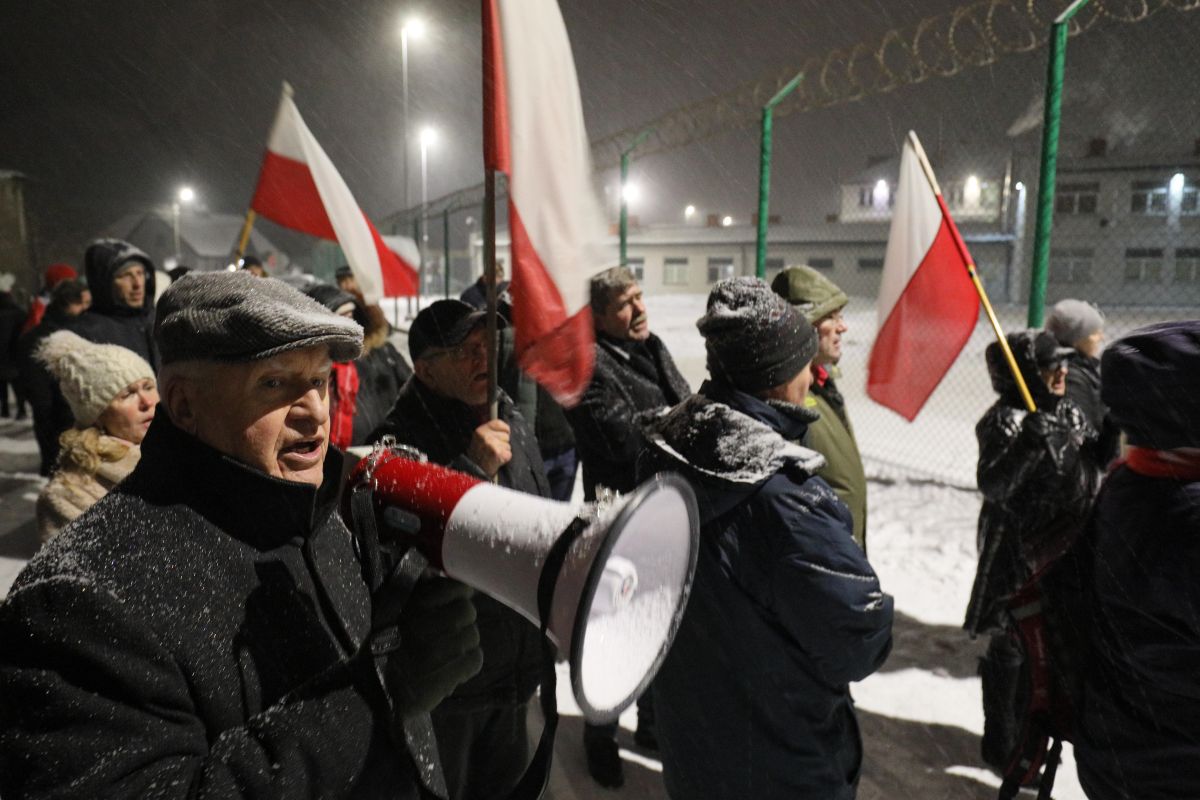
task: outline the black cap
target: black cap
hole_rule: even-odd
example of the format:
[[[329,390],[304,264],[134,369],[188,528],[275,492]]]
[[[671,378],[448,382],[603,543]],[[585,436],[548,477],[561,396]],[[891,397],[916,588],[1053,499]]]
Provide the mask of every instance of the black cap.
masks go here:
[[[1034,359],[1038,369],[1051,369],[1056,368],[1074,352],[1073,348],[1061,346],[1055,336],[1046,331],[1041,331],[1036,334],[1034,342]]]
[[[443,348],[454,347],[462,343],[475,329],[486,321],[486,313],[460,300],[454,299],[443,299],[432,303],[418,314],[409,331],[409,345],[410,357],[415,361],[431,348]],[[498,328],[505,328],[504,318],[497,315]]]
[[[1200,447],[1200,320],[1161,323],[1141,328],[1112,343],[1104,352],[1101,362],[1101,398],[1110,409],[1111,417],[1126,434],[1130,445],[1166,450],[1187,447]]]
[[[335,279],[340,280],[344,278],[353,277],[353,271],[349,265],[343,265],[336,268],[335,273]]]

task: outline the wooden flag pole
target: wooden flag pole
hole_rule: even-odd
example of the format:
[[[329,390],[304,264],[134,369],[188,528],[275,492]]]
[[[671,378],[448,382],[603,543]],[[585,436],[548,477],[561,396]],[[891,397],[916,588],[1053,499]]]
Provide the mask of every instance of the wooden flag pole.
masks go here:
[[[235,253],[235,258],[239,261],[243,257],[248,244],[252,229],[256,220],[256,213],[252,208],[247,212],[238,240]]]
[[[967,266],[968,274],[982,303],[995,335],[1016,382],[1017,386],[1029,412],[1036,412],[1037,408],[981,281],[973,260],[955,225],[949,225],[951,234],[957,248]],[[909,131],[909,140],[913,146],[926,177],[936,197],[942,213],[948,221],[952,219],[924,150],[914,131]]]

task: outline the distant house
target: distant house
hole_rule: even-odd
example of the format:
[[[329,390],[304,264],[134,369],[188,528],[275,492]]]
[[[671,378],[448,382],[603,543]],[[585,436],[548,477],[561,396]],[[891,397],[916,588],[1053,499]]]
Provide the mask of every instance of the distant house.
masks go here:
[[[104,235],[124,239],[146,252],[160,269],[169,269],[178,264],[183,264],[197,270],[208,271],[228,268],[243,222],[243,216],[182,209],[178,217],[178,252],[176,248],[176,217],[169,207],[128,215],[107,228]],[[282,274],[291,262],[290,258],[264,235],[253,230],[247,248],[247,253],[261,259],[271,274]]]

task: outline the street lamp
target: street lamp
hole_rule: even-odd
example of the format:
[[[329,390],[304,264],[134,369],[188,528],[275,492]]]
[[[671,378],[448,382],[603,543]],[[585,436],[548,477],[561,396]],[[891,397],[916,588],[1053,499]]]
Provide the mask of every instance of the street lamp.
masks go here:
[[[425,272],[425,265],[428,255],[427,213],[428,195],[428,149],[437,143],[437,133],[434,128],[426,126],[422,128],[419,135],[420,151],[421,189],[421,256],[418,274],[417,307],[420,308],[420,297],[424,282]]]
[[[409,127],[408,46],[410,38],[417,41],[425,36],[426,26],[420,18],[410,17],[402,23],[400,30],[401,40],[402,72],[402,84],[403,144],[403,205],[406,210],[409,205],[409,141],[408,137]]]
[[[191,187],[185,185],[178,190],[176,201],[172,204],[173,220],[174,256],[177,265],[181,256],[180,225],[181,206],[186,205],[190,205],[195,199],[195,192]]]
[[[640,188],[636,183],[626,183],[622,189],[622,200],[628,205],[634,205],[638,203],[641,197]]]
[[[723,227],[728,227],[732,226],[733,222],[733,218],[727,215],[722,218],[721,223]]]
[[[695,216],[696,210],[694,205],[689,204],[685,208],[684,212],[685,220],[689,221]]]

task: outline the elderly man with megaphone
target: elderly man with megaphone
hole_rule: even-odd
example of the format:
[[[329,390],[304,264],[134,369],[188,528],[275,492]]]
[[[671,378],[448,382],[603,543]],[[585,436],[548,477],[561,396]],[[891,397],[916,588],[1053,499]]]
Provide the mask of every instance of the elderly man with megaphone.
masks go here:
[[[191,273],[170,287],[159,303],[155,334],[162,359],[162,405],[142,443],[142,459],[132,474],[36,555],[18,579],[0,611],[0,790],[7,800],[38,796],[199,798],[210,797],[419,797],[419,783],[430,783],[427,753],[410,756],[401,722],[427,711],[480,668],[481,657],[468,590],[443,579],[420,581],[405,605],[375,603],[353,541],[337,512],[342,456],[329,446],[327,391],[331,362],[353,359],[361,351],[362,329],[284,284],[241,273]]]

